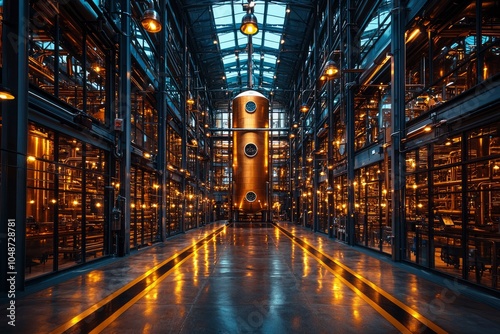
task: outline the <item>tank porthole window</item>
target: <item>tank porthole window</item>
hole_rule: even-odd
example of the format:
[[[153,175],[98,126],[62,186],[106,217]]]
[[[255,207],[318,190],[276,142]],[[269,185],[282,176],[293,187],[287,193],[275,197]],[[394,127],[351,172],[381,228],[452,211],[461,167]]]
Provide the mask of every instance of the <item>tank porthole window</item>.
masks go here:
[[[257,146],[253,143],[247,143],[244,148],[244,152],[247,157],[255,157],[257,154],[258,150]]]
[[[255,192],[251,191],[250,191],[246,193],[245,197],[248,202],[254,202],[257,198],[257,196]]]
[[[249,101],[245,104],[245,108],[246,112],[250,113],[254,113],[256,111],[257,107],[256,103],[253,101]]]

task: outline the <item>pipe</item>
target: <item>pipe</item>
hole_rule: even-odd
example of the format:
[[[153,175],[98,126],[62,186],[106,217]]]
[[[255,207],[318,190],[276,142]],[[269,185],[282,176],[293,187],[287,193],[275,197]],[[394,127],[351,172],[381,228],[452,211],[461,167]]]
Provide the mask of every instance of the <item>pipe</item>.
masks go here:
[[[248,35],[248,57],[247,61],[248,73],[248,79],[247,77],[248,84],[247,84],[249,89],[252,89],[253,85],[252,70],[252,58],[253,50],[252,35]]]

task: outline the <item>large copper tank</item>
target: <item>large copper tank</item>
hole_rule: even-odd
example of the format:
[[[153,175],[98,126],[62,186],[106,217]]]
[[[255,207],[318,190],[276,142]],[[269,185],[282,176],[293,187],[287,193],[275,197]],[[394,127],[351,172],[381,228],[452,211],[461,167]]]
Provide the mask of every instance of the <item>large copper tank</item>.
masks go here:
[[[248,213],[254,213],[263,211],[267,209],[267,190],[269,178],[268,162],[269,146],[269,132],[255,129],[265,128],[269,128],[269,103],[268,99],[257,91],[249,90],[236,96],[233,101],[233,128],[238,129],[249,129],[247,130],[235,130],[233,133],[233,204],[238,211]]]

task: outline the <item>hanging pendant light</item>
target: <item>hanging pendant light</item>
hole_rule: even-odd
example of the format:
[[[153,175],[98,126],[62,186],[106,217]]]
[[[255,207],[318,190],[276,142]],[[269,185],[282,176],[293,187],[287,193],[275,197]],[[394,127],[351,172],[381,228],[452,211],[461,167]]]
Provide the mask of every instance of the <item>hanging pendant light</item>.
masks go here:
[[[243,17],[241,27],[240,25],[240,30],[243,34],[248,35],[255,35],[259,30],[256,17],[252,12],[247,12]]]

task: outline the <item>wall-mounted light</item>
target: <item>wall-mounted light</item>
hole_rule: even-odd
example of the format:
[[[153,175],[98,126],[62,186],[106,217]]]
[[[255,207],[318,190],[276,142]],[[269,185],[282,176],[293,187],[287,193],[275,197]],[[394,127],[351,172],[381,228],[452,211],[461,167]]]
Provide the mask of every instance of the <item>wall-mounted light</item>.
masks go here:
[[[73,122],[81,127],[89,129],[92,129],[92,124],[93,122],[91,117],[87,114],[83,112],[78,112],[73,118]]]
[[[326,63],[322,72],[320,80],[329,80],[338,77],[339,73],[339,69],[335,62],[332,60],[328,60]]]
[[[338,75],[339,70],[337,66],[334,61],[330,60],[326,63],[325,68],[325,72],[324,70],[325,75],[329,78],[332,78]]]
[[[191,94],[190,93],[186,102],[189,107],[192,107],[194,105],[195,101]]]
[[[15,96],[11,93],[10,89],[7,88],[0,84],[0,100],[11,100],[15,99]]]
[[[99,74],[103,72],[104,70],[104,66],[103,68],[99,62],[95,62],[91,64],[91,69],[94,71]]]
[[[429,133],[431,132],[433,128],[433,124],[432,123],[428,123],[413,130],[408,132],[405,137],[401,139],[401,143],[402,141],[403,143],[414,138],[415,137],[424,133]]]
[[[309,110],[309,106],[305,103],[303,103],[300,108],[299,110],[303,113],[307,113]]]
[[[160,18],[158,13],[154,8],[154,4],[153,0],[149,0],[148,2],[149,8],[146,10],[141,18],[141,24],[142,26],[147,32],[152,33],[156,33],[160,32],[162,28]]]
[[[407,36],[406,41],[405,43],[407,44],[414,40],[421,32],[421,29],[418,27],[416,27],[410,34],[406,33]]]

